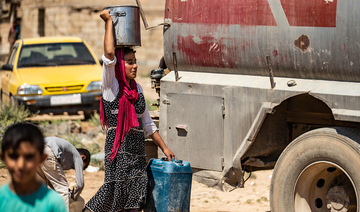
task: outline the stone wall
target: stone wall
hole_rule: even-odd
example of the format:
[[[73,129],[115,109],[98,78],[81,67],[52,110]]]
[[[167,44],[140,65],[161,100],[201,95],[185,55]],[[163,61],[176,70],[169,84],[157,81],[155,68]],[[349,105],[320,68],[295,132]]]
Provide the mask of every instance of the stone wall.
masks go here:
[[[0,56],[3,55],[7,55],[9,51],[10,47],[10,45],[8,41],[8,37],[9,29],[11,28],[11,24],[8,22],[9,23],[0,24],[0,34],[1,38],[0,47]],[[5,60],[5,56],[4,58],[1,60]]]
[[[6,2],[5,0],[0,0],[0,65],[2,65],[5,60],[10,48],[10,45],[8,41],[8,37],[9,31],[12,26],[13,21],[15,16],[14,13],[16,10],[16,3],[11,4]],[[13,12],[8,12],[11,11]],[[9,15],[12,14],[14,15]]]
[[[44,9],[45,13],[45,36],[78,36],[83,38],[87,41],[94,51],[98,58],[101,58],[103,51],[104,24],[99,15],[101,11],[104,7],[118,5],[136,5],[136,0],[103,0],[100,5],[98,0],[21,0],[21,38],[39,37],[39,9]],[[160,59],[163,54],[162,36],[163,28],[160,27],[146,31],[141,21],[141,37],[142,47],[137,49],[137,58],[140,65],[151,68],[156,68]],[[163,15],[165,0],[141,0],[142,5],[146,15],[149,26],[153,26],[163,22]],[[8,26],[1,24],[1,32],[3,35],[3,28],[8,31]],[[3,40],[2,44],[5,50],[5,44],[7,44],[7,34]]]

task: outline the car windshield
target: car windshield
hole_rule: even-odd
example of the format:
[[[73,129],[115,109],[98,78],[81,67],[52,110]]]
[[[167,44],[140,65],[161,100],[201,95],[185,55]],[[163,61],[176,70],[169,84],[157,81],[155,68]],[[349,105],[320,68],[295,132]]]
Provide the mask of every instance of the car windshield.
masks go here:
[[[18,63],[18,68],[25,67],[32,67],[55,66],[80,65],[89,64],[97,64],[88,49],[84,43],[49,43],[47,44],[42,44],[26,45],[22,46]]]

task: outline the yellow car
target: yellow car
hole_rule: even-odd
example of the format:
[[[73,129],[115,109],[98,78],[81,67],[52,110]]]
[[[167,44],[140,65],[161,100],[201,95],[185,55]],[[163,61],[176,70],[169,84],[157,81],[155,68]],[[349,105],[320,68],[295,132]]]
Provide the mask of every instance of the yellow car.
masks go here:
[[[100,88],[102,73],[102,69],[100,64],[90,47],[83,39],[76,37],[40,37],[42,38],[24,39],[17,40],[6,64],[2,66],[1,85],[1,101],[7,104],[24,104],[31,112],[50,113],[57,114],[67,112],[73,115],[79,111],[84,111],[85,116],[89,116],[93,111],[99,109],[100,97],[101,93]]]

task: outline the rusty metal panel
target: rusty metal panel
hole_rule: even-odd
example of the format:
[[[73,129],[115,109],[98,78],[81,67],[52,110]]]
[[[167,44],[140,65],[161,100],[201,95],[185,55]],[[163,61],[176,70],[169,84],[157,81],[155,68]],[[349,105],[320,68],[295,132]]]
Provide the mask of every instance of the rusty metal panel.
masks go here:
[[[172,71],[161,80],[160,134],[179,159],[185,157],[192,164],[196,164],[195,168],[208,167],[210,160],[216,158],[217,167],[221,167],[219,159],[223,151],[224,163],[224,170],[218,177],[218,186],[225,190],[223,179],[228,173],[235,169],[241,169],[240,161],[253,143],[267,113],[271,113],[273,109],[284,101],[292,97],[303,94],[308,94],[325,103],[333,113],[335,120],[360,122],[360,115],[359,111],[360,99],[358,95],[360,91],[360,82],[349,82],[303,79],[275,77],[275,88],[271,89],[269,77],[261,76],[226,74],[179,71],[180,80],[175,82],[175,77]],[[204,134],[194,139],[205,139],[193,144],[194,149],[189,149],[188,143],[193,142],[193,138],[186,139],[177,135],[176,125],[187,125],[190,133],[194,123],[197,131]],[[215,122],[202,122],[206,114],[216,112],[217,116],[211,118]],[[224,103],[224,119],[221,119],[221,102],[222,98]],[[218,133],[218,129],[220,123],[223,127],[223,138]],[[296,85],[289,86],[289,80],[294,80]],[[213,168],[201,168],[207,170],[220,170]],[[190,155],[189,151],[202,156]],[[203,142],[208,142],[203,146],[198,146]],[[219,149],[205,149],[215,147]]]
[[[169,93],[166,98],[167,104],[167,146],[175,153],[177,158],[191,162],[191,166],[197,168],[222,171],[223,143],[223,129],[222,106],[222,98],[219,97],[196,95],[181,94]]]
[[[250,1],[244,0],[216,0],[212,1],[200,0],[195,1],[187,0],[167,0],[165,7],[165,19],[171,21],[172,25],[164,30],[164,50],[166,65],[173,70],[172,58],[175,52],[177,59],[177,69],[190,71],[255,75],[268,76],[266,57],[269,56],[273,65],[274,77],[289,77],[349,81],[360,81],[360,61],[357,57],[360,53],[360,43],[358,39],[360,35],[360,1],[356,0],[339,1],[335,0],[254,0]]]

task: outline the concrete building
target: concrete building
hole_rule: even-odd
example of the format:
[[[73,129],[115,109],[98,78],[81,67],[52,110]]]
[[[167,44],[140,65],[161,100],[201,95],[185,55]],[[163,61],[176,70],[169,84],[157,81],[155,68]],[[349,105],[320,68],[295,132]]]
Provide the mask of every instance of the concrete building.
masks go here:
[[[20,38],[26,38],[48,36],[78,36],[84,38],[90,45],[100,59],[103,52],[103,46],[104,24],[99,15],[103,8],[108,6],[123,5],[136,5],[136,0],[106,0],[102,1],[88,0],[0,0],[0,33],[1,37],[0,48],[0,63],[4,63],[9,51],[10,45],[8,41],[9,31],[14,21],[20,20]],[[141,21],[141,31],[142,47],[137,49],[137,57],[139,65],[149,69],[156,68],[160,59],[163,54],[162,37],[163,28],[160,27],[146,31]],[[149,26],[153,26],[163,22],[164,0],[141,0]]]

